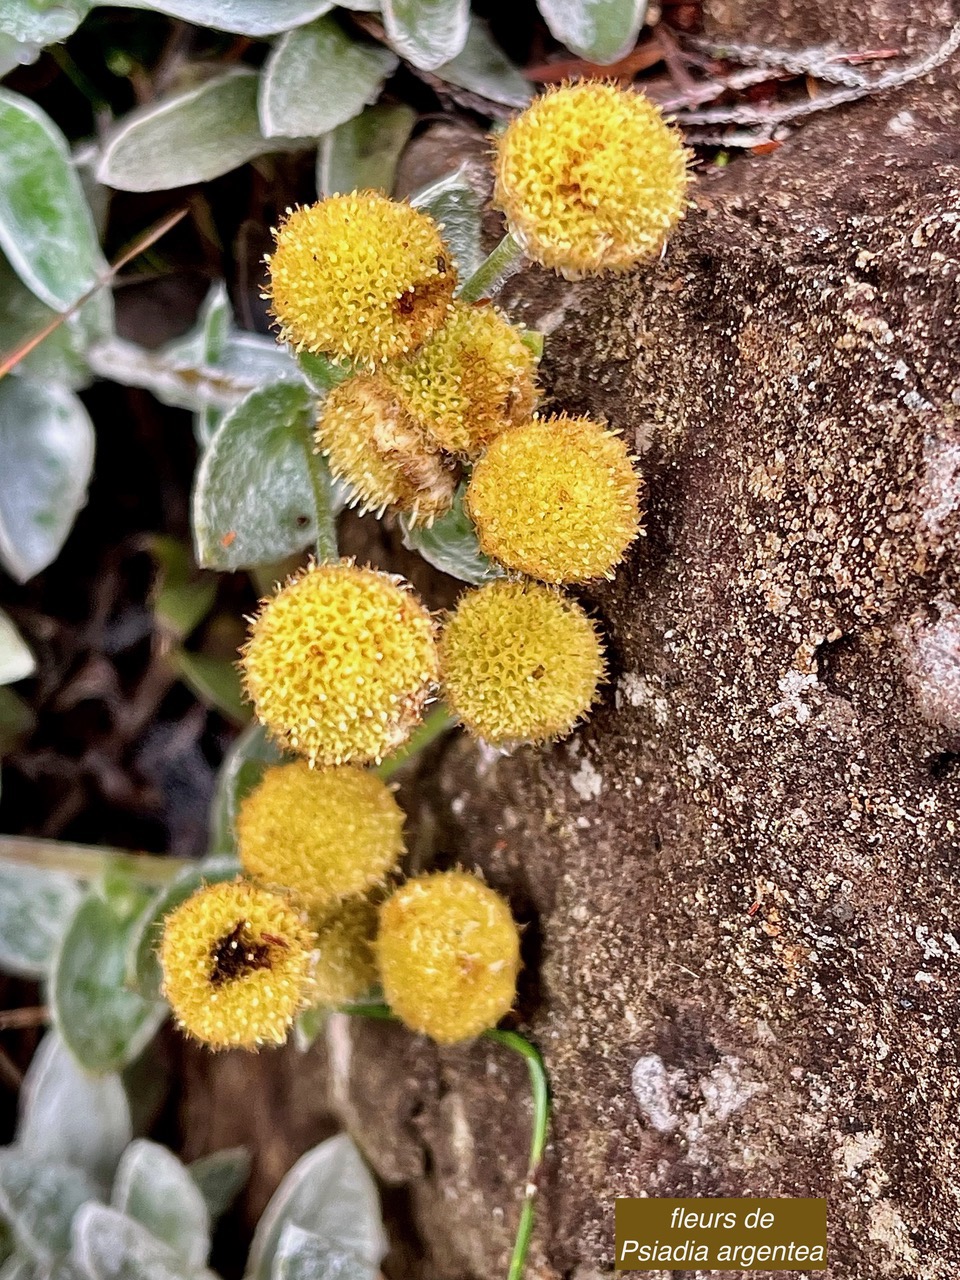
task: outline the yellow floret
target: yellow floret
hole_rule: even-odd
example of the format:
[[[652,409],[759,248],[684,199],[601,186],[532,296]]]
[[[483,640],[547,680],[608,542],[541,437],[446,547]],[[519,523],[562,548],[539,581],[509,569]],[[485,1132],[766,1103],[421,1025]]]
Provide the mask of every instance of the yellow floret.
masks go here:
[[[475,457],[504,427],[526,420],[532,412],[537,400],[536,359],[516,328],[493,307],[456,302],[449,322],[426,342],[412,360],[391,367],[385,372],[412,416],[423,425],[440,447],[450,453]]]
[[[237,1047],[254,1048],[266,1043],[282,1044],[303,1001],[314,937],[285,899],[240,881],[204,887],[166,917],[160,949],[164,993],[182,1030],[215,1048]]]
[[[613,576],[613,570],[639,532],[641,479],[634,470],[622,438],[590,419],[564,416],[534,420],[499,435],[475,468],[466,496],[467,508],[476,525],[482,550],[508,567],[550,583],[572,583]]]
[[[262,604],[242,653],[245,687],[258,717],[276,741],[320,765],[376,762],[401,745],[419,722],[438,670],[434,620],[415,595],[398,577],[344,563],[310,566]]]
[[[451,508],[458,478],[433,441],[401,404],[396,392],[381,375],[363,374],[348,379],[330,391],[319,413],[316,437],[319,449],[327,455],[332,473],[346,482],[366,510],[382,510],[389,507],[409,514],[411,524],[428,524]]]
[[[312,769],[304,760],[268,767],[259,785],[241,803],[236,825],[239,856],[245,872],[268,887],[292,890],[311,910],[326,908],[347,897],[365,893],[395,867],[404,850],[403,829],[404,815],[389,788],[374,774],[351,765]]]
[[[343,903],[335,913],[321,920],[318,925],[313,967],[307,993],[307,1001],[312,1006],[334,1007],[358,1000],[370,992],[379,980],[374,948],[377,926],[377,907],[368,900],[362,899]]]
[[[456,282],[456,271],[436,224],[427,214],[374,191],[332,196],[314,205],[290,210],[276,234],[275,251],[267,257],[270,278],[267,292],[284,341],[313,353],[352,361],[369,369],[414,350],[445,321]]]
[[[407,1026],[445,1044],[469,1039],[494,1026],[513,1004],[520,961],[518,930],[505,900],[474,876],[460,871],[422,876],[405,884],[381,907],[376,949],[384,995],[392,1010]]]
[[[605,673],[603,650],[596,627],[580,606],[556,590],[536,583],[499,580],[465,593],[441,635],[441,666],[446,702],[470,732],[497,746],[539,741],[567,735],[591,707]]]
[[[530,258],[571,278],[606,271],[621,271],[658,256],[667,236],[686,211],[689,155],[678,131],[666,123],[659,108],[642,94],[609,83],[585,81],[549,90],[511,123],[497,143],[495,201],[505,214],[510,231]]]

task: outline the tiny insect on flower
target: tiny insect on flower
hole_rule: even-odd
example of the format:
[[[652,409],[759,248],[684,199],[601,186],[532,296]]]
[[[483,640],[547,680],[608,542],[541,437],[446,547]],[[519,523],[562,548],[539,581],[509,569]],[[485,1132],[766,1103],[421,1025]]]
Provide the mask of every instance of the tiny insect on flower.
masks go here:
[[[460,870],[417,877],[407,882],[381,906],[376,949],[384,995],[393,1012],[409,1027],[445,1044],[470,1039],[495,1025],[513,1005],[520,961],[519,932],[506,901],[476,877]]]
[[[387,785],[372,773],[350,765],[311,769],[302,759],[267,768],[259,785],[241,801],[236,823],[238,851],[245,872],[264,886],[291,890],[312,910],[325,909],[350,896],[362,894],[383,880],[404,853],[403,827],[404,814]]]
[[[266,259],[269,270],[268,296],[283,339],[314,354],[347,360],[369,369],[413,351],[446,320],[457,277],[437,226],[426,213],[371,191],[329,197],[313,205],[290,210],[276,233],[276,248]]]
[[[410,588],[399,578],[344,562],[309,566],[264,602],[251,625],[250,636],[241,654],[244,685],[260,721],[279,744],[307,758],[313,766],[376,762],[404,743],[418,722],[438,674],[434,620]]]
[[[282,1044],[303,1001],[315,938],[288,900],[239,880],[203,887],[165,919],[159,955],[163,976],[163,991],[182,1030],[214,1048],[238,1047],[255,1048],[266,1043]]]
[[[589,710],[606,670],[598,630],[582,608],[557,590],[534,582],[496,581],[464,594],[441,634],[441,665],[445,700],[470,733],[501,747],[565,736]]]
[[[509,230],[530,258],[571,278],[607,271],[624,271],[641,262],[656,259],[669,233],[686,211],[689,157],[678,131],[666,123],[658,107],[641,93],[599,81],[583,81],[550,90],[512,121],[496,144],[494,203],[505,213]]]
[[[534,420],[498,435],[475,468],[466,496],[467,508],[476,525],[482,550],[509,568],[550,583],[572,583],[610,576],[639,531],[641,478],[634,469],[622,438],[589,418],[561,416]]]

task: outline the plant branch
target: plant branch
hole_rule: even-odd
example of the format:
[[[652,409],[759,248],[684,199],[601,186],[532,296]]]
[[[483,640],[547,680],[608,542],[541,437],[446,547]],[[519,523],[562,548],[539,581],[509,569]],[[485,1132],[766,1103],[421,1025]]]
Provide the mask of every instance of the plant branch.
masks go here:
[[[85,881],[93,881],[108,871],[123,869],[143,884],[153,887],[163,887],[172,881],[182,870],[195,864],[192,860],[49,840],[0,835],[0,863],[25,866],[40,870],[63,872]]]

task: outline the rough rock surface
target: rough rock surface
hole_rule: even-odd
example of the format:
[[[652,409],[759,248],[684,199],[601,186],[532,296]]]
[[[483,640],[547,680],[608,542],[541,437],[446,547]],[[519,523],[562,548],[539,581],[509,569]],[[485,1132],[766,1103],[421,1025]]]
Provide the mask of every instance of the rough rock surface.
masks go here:
[[[569,285],[532,270],[511,286],[515,314],[553,330],[544,367],[551,395],[567,409],[604,414],[634,442],[650,487],[646,536],[612,583],[586,595],[609,634],[611,677],[603,703],[584,732],[554,750],[497,758],[459,741],[431,759],[418,801],[443,856],[482,866],[530,924],[521,1014],[549,1063],[556,1111],[531,1276],[584,1280],[611,1269],[614,1196],[646,1194],[827,1195],[833,1278],[947,1280],[960,1268],[960,1073],[956,1041],[960,1010],[960,556],[960,111],[955,62],[920,84],[814,118],[774,154],[744,159],[699,181],[694,209],[660,266],[616,281]],[[400,1187],[388,1206],[416,1224],[423,1261],[394,1259],[394,1274],[485,1280],[504,1275],[525,1161],[529,1113],[524,1069],[493,1045],[439,1052],[395,1028],[334,1019],[324,1045],[299,1064],[265,1057],[238,1115],[229,1055],[213,1066],[214,1101],[229,1118],[218,1138],[268,1137],[269,1162],[253,1192],[261,1201],[279,1172],[338,1115],[353,1129],[385,1182]],[[708,28],[758,44],[932,47],[953,18],[948,4],[712,1]]]

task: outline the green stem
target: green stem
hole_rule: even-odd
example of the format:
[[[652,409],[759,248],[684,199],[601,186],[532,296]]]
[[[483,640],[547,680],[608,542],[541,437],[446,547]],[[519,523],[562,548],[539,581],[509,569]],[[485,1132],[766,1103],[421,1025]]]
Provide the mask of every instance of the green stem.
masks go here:
[[[307,444],[307,466],[313,490],[317,516],[317,528],[315,544],[317,560],[321,563],[330,563],[338,560],[340,555],[337,534],[337,524],[333,506],[333,496],[331,480],[326,465],[318,454],[314,452],[310,443]]]
[[[185,868],[196,865],[192,860],[49,840],[0,835],[0,863],[28,866],[40,870],[64,872],[85,881],[93,881],[108,872],[119,870],[124,871],[144,885],[162,887],[168,884]]]
[[[434,741],[459,723],[442,704],[432,710],[402,748],[382,762],[374,771],[381,780],[386,781],[393,777],[399,769]]]
[[[475,302],[491,297],[498,292],[507,279],[520,269],[524,257],[522,248],[508,231],[496,247],[468,280],[464,284],[458,294],[460,300],[466,302]]]
[[[532,1043],[516,1032],[494,1029],[484,1032],[482,1037],[511,1049],[524,1058],[528,1068],[533,1100],[533,1116],[532,1131],[523,1201],[508,1272],[507,1280],[522,1280],[534,1224],[534,1211],[540,1171],[546,1144],[550,1113],[548,1080],[544,1063],[538,1050]],[[370,1002],[341,1006],[340,1012],[354,1016],[361,1016],[383,1021],[400,1022],[386,1004]]]

